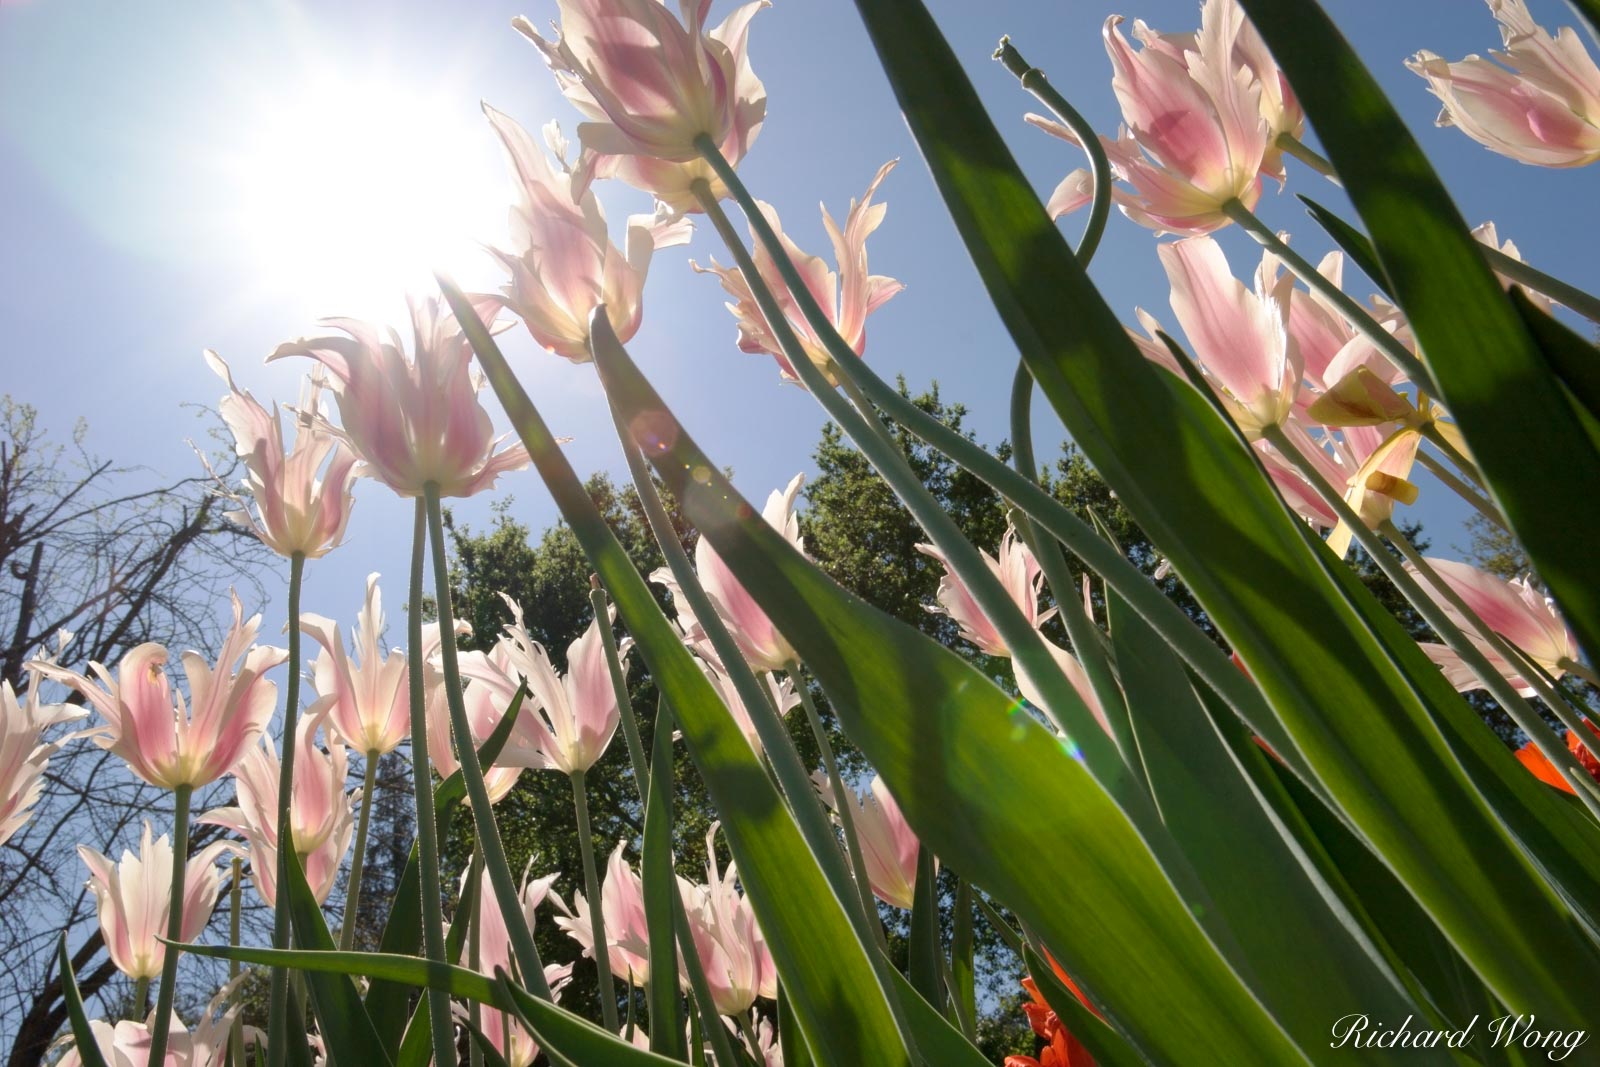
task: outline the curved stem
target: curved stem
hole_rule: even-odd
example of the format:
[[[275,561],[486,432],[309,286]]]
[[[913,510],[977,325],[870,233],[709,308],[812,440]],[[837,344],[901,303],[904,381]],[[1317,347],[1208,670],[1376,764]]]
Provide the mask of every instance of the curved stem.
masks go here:
[[[481,893],[477,888],[481,883],[483,864],[481,852],[474,848],[470,862],[471,870],[467,884],[474,888],[470,901],[466,902],[469,912],[468,966],[470,970],[481,973]],[[480,1042],[473,1038],[469,1043],[469,1067],[483,1067],[484,1059]],[[482,1032],[481,1004],[474,1000],[469,1002],[469,1020],[475,1032]],[[501,1047],[509,1051],[510,1046],[508,1042]]]
[[[170,900],[163,965],[154,1020],[151,1027],[150,1063],[164,1063],[172,1014],[177,966],[181,954],[177,944],[182,941],[182,928],[189,840],[190,805],[193,788],[190,784],[180,784],[174,788],[175,815]]]
[[[429,481],[424,487],[440,640],[444,688],[463,779],[466,787],[478,843],[494,893],[507,925],[514,956],[524,987],[544,1000],[553,999],[505,854],[478,758],[464,704],[455,637],[453,611],[438,485]]]
[[[443,922],[437,830],[427,732],[426,706],[422,646],[423,574],[426,545],[426,505],[420,497],[415,502],[413,541],[408,604],[408,672],[412,763],[416,809],[418,861],[421,890],[422,928],[425,958],[436,963],[447,963]],[[435,1064],[456,1063],[449,993],[431,987],[427,992]],[[439,741],[448,746],[448,736]]]
[[[295,552],[291,557],[288,597],[288,668],[276,816],[277,850],[275,884],[284,888],[288,883],[288,849],[292,847],[292,811],[294,763],[297,752],[296,733],[299,707],[300,665],[300,598],[305,558],[303,552]],[[281,965],[272,967],[269,1002],[269,1032],[274,1036],[285,1033],[287,1025],[288,970]],[[274,911],[273,947],[281,950],[290,948],[291,932],[289,893],[279,894]],[[281,1054],[271,1054],[269,1045],[269,1061],[276,1067],[282,1063]],[[152,1052],[152,1062],[159,1062]],[[284,1043],[278,1040],[280,1050]]]
[[[354,841],[354,849],[346,896],[346,903],[340,936],[339,947],[342,951],[351,951],[354,945],[370,817],[379,756],[378,751],[369,751],[365,757],[362,798]]]
[[[1283,152],[1295,158],[1342,188],[1342,183],[1330,161],[1306,145],[1287,131],[1278,134],[1274,141],[1274,145]]]
[[[1424,450],[1418,448],[1417,455],[1418,462],[1488,521],[1499,528],[1510,532],[1505,519],[1489,500],[1431,455]]]
[[[1375,345],[1393,365],[1400,369],[1417,385],[1433,395],[1439,395],[1431,374],[1422,362],[1372,318],[1368,312],[1296,252],[1239,201],[1235,198],[1222,206],[1222,213],[1239,225],[1259,244],[1277,256],[1295,276],[1337,308],[1350,325]]]
[[[1039,687],[1047,716],[1085,753],[1085,764],[1130,813],[1148,807],[1148,798],[1133,783],[1128,767],[1056,663],[1048,649],[979,553],[912,471],[905,456],[876,416],[862,416],[835,390],[805,352],[747,250],[702,179],[691,186],[700,205],[723,238],[775,337],[805,386],[877,470],[943,554],[949,569],[961,579],[986,617],[993,623],[1017,664]],[[781,242],[746,188],[709,138],[701,137],[696,144],[744,211],[753,231],[770,256],[811,328],[824,341],[835,364],[860,359],[841,339],[799,275]],[[839,386],[862,411],[870,409],[850,378],[841,374]]]
[[[1464,661],[1504,709],[1553,764],[1570,773],[1583,774],[1575,759],[1530,705],[1489,662],[1486,656],[1447,616],[1437,600],[1421,589],[1413,575],[1389,552],[1382,539],[1358,517],[1340,493],[1330,486],[1310,460],[1303,456],[1278,425],[1264,428],[1262,436],[1293,464],[1352,533],[1380,569],[1450,649]],[[1384,523],[1384,533],[1408,561],[1422,558],[1390,522]],[[1600,817],[1600,799],[1580,785],[1577,791],[1593,812]]]
[[[1600,299],[1506,254],[1485,245],[1482,250],[1492,270],[1528,288],[1543,294],[1590,320],[1600,323]]]
[[[1579,677],[1592,686],[1600,688],[1600,675],[1587,666],[1571,658],[1565,658],[1557,664],[1562,669]]]
[[[887,945],[855,826],[852,798],[840,775],[834,751],[798,663],[792,661],[784,667],[799,696],[811,730],[817,742],[844,836],[848,856],[863,910],[868,916],[880,949],[887,951]]]
[[[585,771],[574,771],[571,775],[578,835],[592,930],[593,951],[598,973],[598,992],[603,1022],[607,1030],[613,1033],[618,1032],[618,1019],[614,983],[610,968],[609,947],[604,925],[602,888],[598,876],[592,838],[592,829],[586,797]]]
[[[619,711],[619,722],[624,735],[641,804],[646,803],[648,794],[648,764],[642,745],[623,668],[620,659],[605,594],[597,575],[591,575],[590,604],[601,634],[606,661]]]
[[[1114,177],[1108,157],[1097,133],[1075,108],[1051,85],[1042,71],[1028,64],[1007,37],[1002,37],[994,58],[1019,79],[1021,86],[1049,109],[1059,121],[1071,130],[1089,159],[1093,181],[1093,194],[1089,216],[1075,252],[1085,269],[1099,245],[1110,210]]]

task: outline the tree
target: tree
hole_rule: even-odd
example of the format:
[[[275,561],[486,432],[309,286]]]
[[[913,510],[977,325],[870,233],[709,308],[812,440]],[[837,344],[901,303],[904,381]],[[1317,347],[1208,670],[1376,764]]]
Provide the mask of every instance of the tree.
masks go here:
[[[163,482],[144,469],[120,466],[89,451],[87,425],[80,419],[66,442],[57,441],[40,425],[35,408],[0,396],[0,599],[9,617],[0,620],[0,677],[24,694],[34,681],[25,666],[64,630],[73,633],[61,663],[79,668],[91,660],[113,665],[127,649],[149,640],[175,647],[211,648],[220,632],[217,611],[232,583],[247,597],[261,598],[258,574],[267,557],[255,538],[226,522],[206,476]],[[12,1067],[38,1063],[66,1017],[56,965],[56,944],[64,930],[83,994],[108,1006],[128,1004],[130,989],[105,957],[91,899],[83,888],[85,871],[70,845],[81,842],[106,851],[137,832],[141,818],[150,818],[158,833],[170,833],[170,797],[127,773],[119,758],[82,741],[53,755],[42,796],[29,822],[0,849],[0,955],[7,963],[0,977],[0,1030],[13,1035],[7,1062]],[[191,847],[197,849],[220,831],[199,826]],[[220,475],[231,474],[228,455],[220,456]],[[185,994],[201,998],[210,991],[196,987]]]

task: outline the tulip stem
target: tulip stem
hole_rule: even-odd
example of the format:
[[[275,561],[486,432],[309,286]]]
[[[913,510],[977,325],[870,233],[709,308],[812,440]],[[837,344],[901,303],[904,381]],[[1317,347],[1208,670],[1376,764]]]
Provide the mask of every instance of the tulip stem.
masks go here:
[[[147,1004],[148,1000],[149,977],[142,976],[135,980],[133,995],[133,1012],[132,1019],[137,1022],[143,1022],[148,1014]],[[231,968],[236,967],[236,964],[230,964]]]
[[[1280,426],[1275,424],[1262,429],[1262,436],[1295,466],[1361,544],[1369,556],[1448,647],[1462,659],[1504,709],[1553,764],[1572,774],[1579,774],[1593,784],[1561,742],[1532,707],[1490,663],[1482,651],[1450,620],[1437,599],[1428,595],[1373,530],[1368,527],[1343,498],[1322,476],[1316,466],[1297,449]],[[1415,565],[1423,558],[1387,519],[1380,527],[1400,554]],[[1600,818],[1600,797],[1580,786],[1577,792],[1593,813]],[[1474,614],[1464,611],[1464,617],[1477,620]],[[1431,567],[1418,573],[1433,574]]]
[[[470,870],[466,885],[473,887],[470,900],[462,902],[468,910],[469,931],[468,948],[468,966],[470,970],[481,973],[481,892],[479,888],[483,872],[483,861],[481,851],[474,848],[470,862]],[[468,1006],[469,1020],[475,1032],[482,1033],[482,1019],[481,1006],[477,1000],[471,1000]],[[484,1059],[479,1040],[469,1039],[469,1067],[483,1067]],[[508,1042],[501,1047],[509,1053],[510,1047]]]
[[[305,560],[304,552],[296,551],[291,555],[288,591],[288,671],[282,733],[276,819],[277,852],[274,884],[280,889],[275,905],[272,947],[283,951],[291,946],[291,918],[287,887],[289,878],[288,849],[292,847],[292,800],[300,683],[300,600]],[[269,1008],[269,1062],[274,1067],[283,1067],[285,1042],[279,1039],[287,1030],[288,968],[276,964],[271,970]],[[152,1062],[160,1061],[152,1051]]]
[[[1418,462],[1482,516],[1498,528],[1509,532],[1509,527],[1505,519],[1491,502],[1437,459],[1424,450],[1419,449],[1417,453]]]
[[[184,782],[174,787],[174,803],[175,807],[173,853],[169,911],[162,971],[154,1020],[151,1026],[150,1063],[164,1064],[175,992],[176,973],[180,954],[179,944],[183,941],[182,930],[189,837],[190,808],[193,786]]]
[[[784,668],[798,694],[812,733],[817,742],[834,801],[859,896],[880,949],[887,952],[887,944],[855,826],[852,792],[841,779],[834,751],[809,689],[809,685],[796,661],[790,661]]]
[[[592,828],[588,809],[584,771],[572,771],[571,776],[579,842],[589,908],[594,956],[598,974],[598,991],[603,1023],[608,1031],[617,1034],[619,1027],[614,983],[609,962],[609,945],[604,926],[602,889],[598,875],[592,839]]]
[[[1278,134],[1274,141],[1275,147],[1297,159],[1342,188],[1342,183],[1330,161],[1309,147],[1293,135],[1285,131]]]
[[[340,951],[351,951],[354,947],[369,826],[370,811],[372,806],[379,756],[377,750],[366,752],[362,792],[362,797],[354,843],[354,849],[346,896],[346,904],[339,944]]]
[[[1462,472],[1473,482],[1480,486],[1483,486],[1483,479],[1475,464],[1470,460],[1440,431],[1434,420],[1428,418],[1417,428],[1423,437],[1437,448]]]
[[[814,788],[783,723],[703,587],[656,490],[651,472],[628,423],[613,405],[612,411],[619,439],[647,521],[689,609],[703,627],[715,653],[734,684],[737,697],[746,707],[769,764],[810,848],[841,900],[851,900],[849,886],[852,880],[837,847],[837,841]],[[860,915],[860,932],[865,933],[868,916]]]
[[[1019,79],[1021,86],[1051,111],[1059,121],[1070,129],[1090,161],[1093,189],[1090,212],[1075,252],[1080,263],[1086,270],[1100,242],[1110,210],[1114,177],[1108,157],[1096,131],[1070,103],[1050,84],[1043,72],[1027,63],[1008,38],[1003,36],[993,57]]]
[[[1562,669],[1579,677],[1592,686],[1600,689],[1600,675],[1586,665],[1572,658],[1564,658],[1558,662],[1558,666]]]
[[[1085,763],[1104,787],[1130,812],[1140,811],[1153,820],[1156,814],[1115,747],[1066,678],[1045,645],[978,551],[964,536],[944,508],[920,482],[901,449],[849,377],[840,372],[839,386],[849,397],[848,402],[807,355],[740,238],[703,179],[690,187],[726,244],[775,338],[801,381],[880,474],[943,554],[949,569],[965,584],[985,616],[993,623],[1014,658],[1040,688],[1045,713],[1085,754]],[[812,330],[824,343],[834,365],[859,361],[859,356],[842,340],[798,273],[779,238],[745,186],[709,138],[701,136],[696,143],[745,214],[755,237],[765,248]]]
[[[751,1021],[749,1013],[741,1013],[734,1017],[750,1053],[751,1060],[755,1062],[765,1062],[760,1050],[760,1045],[757,1031]]]
[[[229,945],[237,949],[240,944],[242,901],[242,860],[237,854],[231,858],[231,867],[229,927]],[[236,986],[231,995],[237,1008],[231,1025],[229,1038],[231,1063],[236,1067],[245,1067],[243,1035],[242,1011],[238,991]],[[230,959],[228,966],[229,983],[234,984],[240,975],[241,967],[238,959]]]
[[[1492,270],[1563,305],[1590,320],[1600,323],[1600,299],[1561,280],[1553,277],[1496,249],[1483,245],[1483,252]]]
[[[422,631],[424,557],[426,549],[426,504],[420,497],[415,504],[414,529],[408,604],[408,649],[407,658],[411,737],[411,755],[416,806],[418,863],[421,887],[422,927],[425,958],[435,963],[446,963],[435,808],[428,743]],[[435,1064],[452,1064],[456,1062],[450,1001],[447,991],[431,988],[427,992]],[[448,747],[450,740],[447,735],[439,741]]]
[[[643,749],[627,683],[611,623],[606,595],[597,575],[591,575],[590,603],[601,637],[608,669],[619,711],[619,721],[624,735],[641,804],[647,803],[649,774],[647,760]]]
[[[453,612],[438,483],[430,482],[423,486],[434,576],[444,687],[463,778],[466,786],[478,841],[496,898],[508,928],[514,956],[524,986],[540,998],[550,1002],[551,992],[506,857],[475,748],[463,698],[454,628]]]
[[[1413,382],[1433,395],[1438,395],[1431,373],[1420,360],[1372,318],[1369,313],[1287,244],[1236,198],[1222,205],[1221,212],[1239,225],[1260,245],[1278,257],[1295,276],[1337,308],[1350,325],[1375,345],[1393,365],[1403,371]]]

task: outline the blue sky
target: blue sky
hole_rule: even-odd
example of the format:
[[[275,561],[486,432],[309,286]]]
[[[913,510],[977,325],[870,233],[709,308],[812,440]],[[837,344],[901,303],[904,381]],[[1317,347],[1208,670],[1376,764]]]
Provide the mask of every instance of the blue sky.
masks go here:
[[[542,24],[555,15],[555,0],[310,4],[217,2],[152,5],[24,0],[0,6],[0,392],[36,405],[57,433],[86,416],[92,449],[175,476],[198,466],[186,440],[203,430],[189,405],[215,403],[222,389],[200,361],[201,348],[217,348],[258,398],[294,401],[300,366],[259,362],[280,341],[312,331],[320,315],[396,316],[400,289],[438,255],[471,287],[497,283],[487,259],[469,254],[470,238],[494,239],[508,193],[497,145],[477,109],[482,98],[533,128],[552,117],[576,125],[534,50],[508,26],[521,13]],[[903,158],[881,189],[889,217],[870,245],[872,267],[908,285],[871,323],[867,359],[920,389],[933,379],[972,410],[970,425],[989,443],[1003,438],[1007,390],[1016,358],[922,167],[852,6],[845,0],[778,0],[752,24],[752,62],[769,90],[768,122],[741,174],[806,250],[826,249],[816,205],[824,200],[839,217],[885,159]],[[1447,179],[1469,221],[1494,220],[1532,262],[1589,290],[1600,286],[1591,235],[1594,172],[1533,169],[1489,153],[1456,131],[1433,128],[1437,104],[1401,62],[1420,47],[1454,58],[1499,44],[1486,6],[1466,0],[1324,0]],[[771,360],[738,352],[716,280],[690,272],[687,259],[723,255],[705,224],[687,249],[665,249],[654,262],[634,354],[696,437],[758,499],[810,464],[823,414],[802,390],[780,385]],[[1003,32],[1103,131],[1118,121],[1099,25],[1114,12],[1175,32],[1197,25],[1199,0],[931,0],[930,5],[1042,196],[1079,161],[1071,150],[1021,122],[1032,101],[988,55]],[[308,568],[306,608],[352,622],[367,571],[382,571],[396,624],[408,554],[409,507],[377,483],[361,482],[347,546]],[[519,330],[507,352],[580,471],[623,469],[592,370],[543,353]],[[1171,323],[1153,238],[1115,215],[1092,272],[1126,322],[1139,304]],[[1342,205],[1338,190],[1291,161],[1289,190],[1268,189],[1259,212],[1316,259],[1329,246],[1292,197],[1297,190]],[[505,478],[494,496],[515,495],[515,515],[538,531],[557,515],[532,471]],[[1428,483],[1417,511],[1446,550],[1465,511]],[[609,182],[598,189],[616,229],[644,198]],[[1257,254],[1241,234],[1222,235],[1239,276],[1248,276]],[[1547,27],[1572,21],[1558,0],[1529,0]],[[491,494],[454,505],[465,521],[485,525]],[[1041,456],[1061,434],[1040,404]],[[282,622],[281,587],[267,610],[269,634]]]

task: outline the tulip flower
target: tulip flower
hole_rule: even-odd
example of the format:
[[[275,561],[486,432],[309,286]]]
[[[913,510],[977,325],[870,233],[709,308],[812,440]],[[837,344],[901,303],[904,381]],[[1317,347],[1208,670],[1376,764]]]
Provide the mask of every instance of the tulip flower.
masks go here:
[[[301,629],[320,643],[322,650],[311,664],[310,673],[319,699],[308,712],[309,718],[325,713],[328,727],[340,741],[369,758],[391,752],[409,737],[409,701],[405,652],[397,649],[384,653],[377,644],[385,626],[377,573],[368,574],[365,601],[354,632],[354,643],[361,659],[346,653],[337,622],[308,612],[301,616]]]
[[[228,384],[229,394],[221,399],[219,409],[234,438],[236,453],[247,469],[246,487],[255,510],[246,502],[227,517],[253,530],[270,549],[285,557],[320,558],[340,542],[349,518],[357,458],[350,448],[326,429],[316,408],[320,383],[313,378],[309,399],[297,414],[295,444],[286,457],[278,405],[269,413],[249,392],[239,390],[226,363],[213,351],[205,351],[206,363]]]
[[[348,795],[343,791],[347,769],[346,747],[333,739],[325,752],[315,744],[315,735],[326,718],[306,715],[298,722],[292,759],[296,760],[290,809],[291,844],[300,860],[308,883],[319,904],[327,901],[354,833],[355,806],[360,790]],[[277,819],[280,759],[270,740],[263,738],[261,744],[251,747],[235,772],[236,805],[209,811],[199,819],[203,823],[222,826],[243,836],[249,844],[252,877],[259,893],[269,905],[276,905],[276,858],[279,845]]]
[[[1490,11],[1500,23],[1504,50],[1490,53],[1499,64],[1473,54],[1453,64],[1431,51],[1420,51],[1406,63],[1412,71],[1427,81],[1429,89],[1444,106],[1437,120],[1437,126],[1454,126],[1487,148],[1521,162],[1548,167],[1577,167],[1600,160],[1600,70],[1573,28],[1563,27],[1553,36],[1534,21],[1524,0],[1488,0]]]
[[[960,627],[961,635],[988,655],[1009,657],[1011,653],[996,627],[987,617],[958,575],[950,569],[942,552],[933,544],[917,544],[918,551],[939,561],[947,567],[936,592],[937,606],[927,607],[928,611],[949,616]],[[1043,583],[1042,571],[1032,552],[1009,525],[1000,543],[998,559],[984,551],[983,556],[991,571],[999,580],[1023,614],[1036,629],[1055,614],[1056,608],[1039,611],[1038,599]]]
[[[682,22],[671,14],[664,0],[557,0],[561,17],[556,41],[545,40],[526,18],[513,19],[513,26],[539,48],[566,98],[588,119],[578,127],[583,150],[574,178],[575,193],[581,193],[593,177],[615,177],[654,195],[678,213],[699,210],[689,187],[694,180],[707,180],[718,200],[727,194],[694,142],[708,136],[732,166],[737,166],[757,138],[766,113],[766,90],[754,73],[747,54],[748,22],[767,0],[741,5],[713,30],[703,29],[712,0],[680,0]]]
[[[1490,220],[1471,230],[1472,236],[1482,244],[1501,252],[1511,259],[1522,262],[1523,258],[1514,242],[1508,239],[1504,243],[1500,242],[1495,224]],[[1547,296],[1523,286],[1497,271],[1496,276],[1507,289],[1516,286],[1520,287],[1523,294],[1533,305],[1548,314],[1553,314],[1554,302]]]
[[[893,278],[868,273],[866,239],[882,224],[887,205],[871,203],[876,190],[897,161],[883,164],[859,201],[853,200],[842,231],[824,206],[821,214],[833,246],[839,273],[832,272],[822,258],[803,253],[783,231],[777,212],[769,204],[758,202],[788,256],[842,340],[860,357],[866,346],[866,318],[905,287]],[[716,274],[735,301],[726,305],[739,324],[738,346],[743,352],[771,354],[777,361],[783,381],[798,382],[798,377],[755,301],[748,281],[739,268],[722,267],[713,257],[709,269],[690,262],[696,271]],[[761,279],[771,292],[809,359],[827,378],[830,384],[837,385],[832,359],[818,333],[811,327],[765,246],[752,231],[753,256]]]
[[[188,683],[189,699],[170,690],[166,673],[168,650],[157,643],[144,643],[127,652],[118,666],[116,678],[98,662],[88,664],[99,684],[82,674],[43,661],[33,664],[42,674],[75,688],[100,714],[110,729],[95,742],[124,759],[139,778],[164,789],[208,784],[233,769],[262,732],[276,704],[276,686],[262,675],[288,658],[284,649],[254,644],[261,620],[259,614],[244,622],[239,598],[232,595],[233,621],[213,669],[198,652],[186,651],[180,657]]]
[[[1253,292],[1235,279],[1220,246],[1208,236],[1158,246],[1158,253],[1171,285],[1171,306],[1194,351],[1197,363],[1243,432],[1250,437],[1258,437],[1265,428],[1282,424],[1291,410],[1301,382],[1301,361],[1287,328],[1290,276],[1274,278],[1265,265],[1257,274]]]
[[[126,850],[118,863],[82,844],[77,851],[90,872],[88,886],[96,897],[100,929],[112,963],[128,977],[135,980],[157,978],[161,974],[166,950],[160,938],[167,936],[173,860],[171,844],[165,835],[154,839],[149,820],[145,821],[138,855]],[[192,943],[207,926],[221,890],[221,878],[215,861],[225,852],[236,849],[229,841],[217,841],[200,850],[186,865],[181,940]]]
[[[759,755],[764,752],[764,746],[754,724],[752,716],[741,698],[730,676],[708,647],[702,643],[696,650],[701,659],[702,672],[712,684],[754,751]],[[785,716],[800,703],[800,697],[790,676],[774,672],[767,672],[762,675],[774,708],[780,716]]]
[[[851,815],[859,842],[869,883],[875,895],[886,904],[908,910],[912,908],[915,895],[919,842],[880,776],[874,775],[866,791],[858,793],[852,788],[848,792],[852,805]],[[834,794],[831,784],[820,771],[813,777],[823,798],[830,808],[834,808]]]
[[[0,681],[0,846],[27,822],[43,788],[43,776],[51,755],[58,751],[65,738],[52,743],[41,743],[42,735],[49,727],[84,717],[88,712],[70,705],[41,703],[36,675],[25,697],[19,701],[10,681]]]
[[[300,354],[321,362],[332,375],[345,438],[363,462],[362,473],[377,477],[402,496],[420,497],[429,483],[437,485],[440,497],[466,497],[491,487],[500,474],[525,467],[531,460],[520,442],[498,451],[489,415],[476,398],[484,380],[471,369],[472,350],[456,318],[431,297],[410,300],[415,359],[407,360],[399,336],[391,329],[385,337],[376,326],[350,319],[322,320],[349,335],[302,339],[282,344],[268,357],[269,361]],[[487,325],[498,311],[497,298],[475,297],[475,309]]]
[[[648,984],[650,974],[649,937],[645,913],[642,880],[623,856],[624,843],[619,841],[608,862],[601,891],[603,928],[606,936],[610,969],[614,975],[625,978],[641,988]],[[571,909],[557,894],[550,894],[560,913],[556,919],[556,924],[581,946],[583,958],[594,958],[595,949],[591,905],[583,893],[575,891]]]
[[[735,886],[736,871],[732,863],[722,874],[718,874],[714,838],[720,823],[713,823],[707,835],[707,885],[694,885],[681,877],[677,878],[694,944],[718,1014],[734,1016],[748,1012],[757,997],[776,998],[778,974],[752,907]],[[687,985],[687,973],[680,961],[680,982]]]
[[[211,999],[193,1032],[188,1031],[177,1014],[173,1013],[162,1067],[221,1067],[228,1062],[228,1041],[234,1022],[242,1009],[237,1003],[222,1012],[222,1003],[232,995],[236,984],[230,982]],[[155,1016],[153,1011],[145,1021],[123,1020],[114,1024],[99,1020],[89,1020],[88,1024],[100,1056],[109,1067],[148,1067],[151,1050],[151,1029]],[[81,1052],[74,1045],[57,1062],[56,1067],[83,1067]],[[245,1039],[256,1044],[259,1052],[263,1035],[253,1027],[244,1027]]]
[[[1529,741],[1516,751],[1516,758],[1533,774],[1542,781],[1568,794],[1576,795],[1576,790],[1560,771],[1548,759],[1533,741]],[[1583,724],[1592,737],[1583,739],[1577,731],[1567,730],[1567,746],[1582,768],[1600,782],[1600,758],[1596,758],[1594,746],[1600,749],[1600,730],[1593,722],[1586,719]]]
[[[477,907],[478,972],[494,978],[497,969],[515,975],[515,968],[509,928],[495,896],[490,879],[480,878]],[[480,1009],[481,1031],[510,1067],[531,1067],[541,1050],[533,1037],[514,1017],[484,1004]],[[519,895],[523,919],[531,932],[534,928],[537,908],[544,900],[557,876],[552,874],[541,878],[525,881]],[[544,977],[556,1001],[571,975],[572,965],[545,964]],[[463,946],[460,965],[470,967],[471,944],[469,940]],[[458,1006],[457,1010],[463,1018],[467,1015],[466,1008]]]
[[[723,1019],[724,1025],[735,1034],[752,1060],[763,1067],[783,1067],[783,1054],[772,1020],[751,1009],[748,1028],[727,1018]],[[750,1034],[754,1034],[755,1046],[751,1044]]]
[[[1560,616],[1553,602],[1534,588],[1528,576],[1511,582],[1464,563],[1429,557],[1426,562],[1481,622],[1553,677],[1559,678],[1582,658],[1576,638]],[[1437,601],[1442,611],[1490,660],[1494,667],[1525,696],[1536,695],[1521,665],[1508,662],[1479,637],[1472,621],[1443,597],[1428,580],[1419,576],[1419,585]],[[1483,685],[1454,653],[1440,644],[1422,645],[1459,691],[1467,691]]]
[[[517,683],[515,676],[503,679],[499,686],[483,678],[487,671],[473,665],[482,659],[482,653],[465,653],[460,658],[463,681],[462,696],[471,734],[465,742],[454,734],[442,674],[431,664],[425,665],[426,713],[429,736],[429,758],[436,772],[444,779],[460,769],[459,746],[469,742],[475,750],[481,748],[498,726],[515,698]],[[491,804],[496,804],[508,795],[525,768],[544,766],[544,754],[530,738],[528,720],[534,716],[531,706],[525,701],[507,744],[493,765],[482,768],[485,786]]]
[[[512,278],[497,301],[524,321],[535,340],[550,352],[578,363],[591,361],[588,343],[590,315],[603,302],[617,339],[625,343],[635,335],[642,317],[642,291],[649,262],[656,248],[685,243],[693,231],[688,220],[668,214],[630,216],[627,223],[626,252],[611,242],[600,203],[589,189],[574,196],[573,176],[560,150],[566,147],[554,122],[544,132],[557,145],[558,171],[525,130],[507,116],[485,105],[484,109],[508,153],[517,180],[520,203],[512,208],[510,226],[513,250],[490,249]]]
[[[696,574],[713,606],[752,668],[759,671],[782,671],[797,658],[792,647],[710,544],[703,534],[695,546]],[[805,552],[794,504],[804,479],[804,474],[797,474],[783,490],[771,492],[763,510],[763,518],[800,552]],[[649,579],[664,586],[672,593],[679,626],[690,643],[699,646],[705,639],[705,631],[690,609],[669,569],[661,568],[651,574]]]

